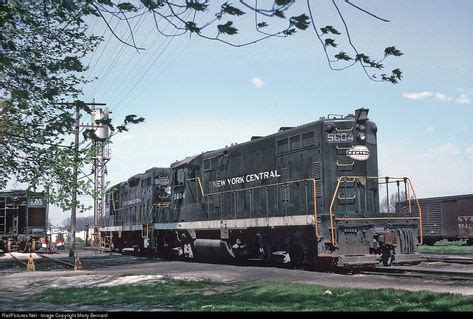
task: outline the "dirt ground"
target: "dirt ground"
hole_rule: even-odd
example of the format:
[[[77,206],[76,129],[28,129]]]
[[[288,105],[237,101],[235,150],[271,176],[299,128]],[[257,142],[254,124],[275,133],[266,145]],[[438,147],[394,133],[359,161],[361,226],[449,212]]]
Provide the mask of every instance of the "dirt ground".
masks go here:
[[[232,286],[250,282],[293,282],[322,285],[329,287],[342,287],[376,289],[383,288],[392,288],[413,291],[426,290],[431,291],[456,293],[466,295],[473,295],[473,282],[445,281],[439,281],[416,278],[391,277],[380,275],[369,275],[359,274],[349,275],[272,267],[237,266],[217,264],[195,263],[157,260],[140,263],[140,258],[117,256],[117,260],[135,259],[137,263],[121,265],[119,261],[110,266],[89,270],[85,269],[80,271],[58,271],[16,272],[5,270],[0,271],[0,311],[138,311],[142,309],[111,306],[106,305],[102,307],[91,306],[85,307],[74,304],[73,300],[68,305],[50,304],[42,303],[37,300],[38,295],[47,288],[72,287],[108,287],[123,284],[148,284],[161,281],[164,277],[189,280],[208,279]],[[467,271],[473,271],[471,265],[457,266],[458,270]],[[110,254],[103,254],[102,257],[111,258]],[[2,256],[0,262],[5,262],[6,256]],[[154,310],[167,310],[165,309],[150,309]]]

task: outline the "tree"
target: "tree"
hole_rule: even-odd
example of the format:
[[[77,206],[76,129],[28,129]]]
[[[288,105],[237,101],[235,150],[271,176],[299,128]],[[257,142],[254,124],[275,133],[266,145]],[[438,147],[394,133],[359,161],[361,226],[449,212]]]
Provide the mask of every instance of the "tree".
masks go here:
[[[274,37],[289,37],[300,31],[313,30],[315,40],[319,42],[324,52],[330,69],[336,71],[341,71],[354,66],[359,66],[370,80],[380,82],[389,82],[395,84],[402,79],[402,71],[398,68],[394,68],[389,75],[382,71],[388,58],[395,56],[400,56],[404,54],[394,46],[385,47],[377,59],[372,57],[358,48],[353,41],[348,24],[343,14],[344,9],[354,9],[369,17],[385,23],[389,21],[353,3],[349,0],[345,0],[339,5],[336,0],[330,1],[339,20],[333,22],[341,24],[341,29],[332,25],[319,26],[313,0],[300,0],[296,3],[303,3],[303,9],[295,8],[304,12],[291,12],[296,2],[295,0],[253,1],[240,0],[237,6],[225,1],[213,9],[217,1],[199,0],[147,0],[123,2],[116,3],[110,0],[89,1],[91,13],[103,19],[109,29],[119,41],[138,50],[144,49],[137,46],[134,39],[130,20],[138,18],[145,14],[151,14],[154,20],[157,32],[166,37],[193,35],[209,40],[223,43],[235,47],[247,46]],[[242,42],[233,41],[240,32],[235,19],[243,20],[245,14],[252,14],[251,20],[245,21],[254,25],[254,39]],[[113,19],[123,20],[127,23],[129,30],[128,41],[117,36],[110,24],[106,15]],[[342,40],[344,35],[349,44],[346,50],[339,50],[338,39]],[[172,31],[166,31],[169,26]]]
[[[81,85],[86,82],[81,73],[86,69],[80,60],[98,44],[101,38],[93,35],[86,35],[83,18],[92,12],[88,3],[69,1],[42,1],[40,5],[35,5],[37,1],[11,1],[7,3],[0,2],[0,90],[3,101],[1,106],[0,163],[1,170],[0,189],[6,186],[8,176],[16,176],[18,181],[27,183],[34,189],[41,187],[46,190],[49,202],[57,205],[66,210],[79,203],[72,203],[70,193],[74,189],[72,164],[76,161],[73,144],[70,138],[74,131],[74,111],[77,106],[81,112],[90,114],[91,110],[85,102],[80,101]],[[77,161],[80,168],[96,154],[91,142],[97,139],[92,130],[86,130],[83,135],[88,142],[80,148]],[[109,120],[97,124],[108,125],[113,132],[121,132],[127,130],[126,125],[144,120],[134,115],[126,116],[123,124],[116,127]],[[92,182],[87,179],[79,179],[76,186],[82,194],[92,194]],[[58,103],[64,99],[70,103]]]
[[[406,196],[404,192],[403,191],[397,192],[398,191],[394,191],[390,193],[389,198],[389,202],[387,197],[385,195],[380,201],[380,212],[386,213],[391,212],[389,213],[402,212],[403,206],[406,202]]]

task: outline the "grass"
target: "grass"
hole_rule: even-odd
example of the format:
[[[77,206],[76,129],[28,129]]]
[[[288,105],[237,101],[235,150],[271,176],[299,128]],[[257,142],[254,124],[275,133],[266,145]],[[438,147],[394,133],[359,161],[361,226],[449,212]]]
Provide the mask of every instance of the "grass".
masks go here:
[[[84,288],[48,289],[39,296],[41,302],[49,302],[57,304],[102,305],[109,307],[127,305],[134,308],[168,308],[179,311],[336,311],[343,312],[364,311],[473,311],[473,297],[455,294],[435,293],[427,291],[413,292],[390,289],[371,290],[369,289],[331,288],[315,285],[292,283],[265,283],[249,284],[238,286],[224,286],[218,283],[207,281],[169,281],[150,285],[126,285],[103,288]]]
[[[424,253],[453,254],[454,253],[473,253],[473,246],[467,245],[465,241],[461,240],[455,241],[441,240],[436,242],[433,246],[424,245],[420,247],[420,253]]]

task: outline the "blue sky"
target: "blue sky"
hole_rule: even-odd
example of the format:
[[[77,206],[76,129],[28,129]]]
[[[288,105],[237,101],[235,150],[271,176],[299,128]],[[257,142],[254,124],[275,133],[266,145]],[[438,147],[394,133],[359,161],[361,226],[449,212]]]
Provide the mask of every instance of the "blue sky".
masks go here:
[[[473,90],[471,54],[473,47],[471,39],[473,1],[362,1],[353,3],[391,21],[384,23],[337,1],[349,25],[353,43],[369,56],[381,57],[385,47],[394,45],[404,53],[402,57],[389,59],[385,71],[400,67],[404,77],[398,85],[371,82],[357,66],[338,73],[329,69],[321,46],[311,28],[286,39],[274,38],[243,48],[233,48],[220,43],[186,35],[169,40],[153,31],[153,20],[150,15],[137,23],[136,34],[137,43],[146,47],[144,53],[138,54],[131,48],[125,47],[110,35],[101,21],[89,21],[93,34],[104,35],[106,40],[97,49],[95,55],[84,58],[84,63],[91,65],[85,76],[96,76],[100,79],[84,88],[86,99],[107,103],[115,120],[132,113],[145,116],[146,122],[115,138],[112,147],[112,158],[108,165],[108,180],[113,184],[154,166],[165,166],[186,156],[248,140],[251,136],[272,134],[282,126],[294,126],[313,121],[330,113],[343,114],[353,113],[357,107],[370,108],[369,118],[378,124],[380,174],[411,177],[418,197],[473,193],[473,139]],[[310,1],[319,26],[331,25],[345,33],[331,2]],[[237,42],[249,39],[253,34],[248,24],[252,17],[234,20],[241,32]],[[305,1],[298,0],[291,14],[307,12]],[[65,215],[53,208],[51,214],[54,222],[60,222]],[[345,42],[340,40],[335,54],[342,50],[352,54]],[[115,30],[126,37],[126,26],[122,24]]]

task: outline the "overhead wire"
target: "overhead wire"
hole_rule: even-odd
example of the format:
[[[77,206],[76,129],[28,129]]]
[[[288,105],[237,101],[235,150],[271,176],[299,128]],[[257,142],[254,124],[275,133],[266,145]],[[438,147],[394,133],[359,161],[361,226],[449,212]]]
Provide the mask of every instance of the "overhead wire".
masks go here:
[[[109,56],[109,58],[105,64],[104,69],[106,68],[105,72],[101,75],[99,77],[97,84],[90,94],[93,96],[95,93],[97,91],[108,76],[112,67],[120,57],[124,51],[125,47],[125,45],[120,43],[121,42],[118,42],[114,50],[114,52],[116,52],[118,47],[121,45],[121,46],[114,58],[112,62],[107,66],[107,65],[111,59],[112,55]],[[138,20],[131,31],[132,32],[137,32],[141,26],[140,22],[143,16],[140,16]],[[131,34],[130,33],[125,41],[129,41],[128,40],[131,36]]]
[[[125,73],[128,69],[128,67],[134,59],[135,58],[129,58],[126,63],[121,70],[121,72],[123,80],[119,82],[119,83],[116,87],[120,89],[122,85],[128,77],[127,76],[129,72],[125,74]],[[146,56],[148,56],[146,52],[139,56],[139,59],[135,60],[135,67],[132,69],[136,69],[136,65],[137,67],[142,59]],[[141,46],[143,46],[146,41],[149,37],[155,28],[151,27],[150,31],[148,33],[142,43]],[[112,87],[110,85],[108,90],[105,90],[106,94],[103,99],[105,101],[108,96],[112,90],[109,89]],[[150,50],[152,49],[158,37],[152,42],[152,43],[149,49]],[[111,85],[112,85],[117,82],[111,82]]]
[[[161,56],[168,45],[172,41],[173,37],[165,38],[160,44],[154,51],[151,56],[157,56],[151,64],[147,67],[147,63],[142,64],[142,66],[137,73],[133,77],[133,81],[129,81],[135,84],[128,90],[127,90],[125,95],[120,98],[120,96],[116,97],[112,104],[112,110],[119,106],[119,105],[133,90],[140,82],[143,77],[147,74],[152,66],[156,63],[157,59]],[[153,43],[153,45],[159,39],[163,37],[158,36]],[[165,46],[164,50],[161,50],[161,53],[158,53],[163,46]],[[139,79],[135,82],[136,77]],[[141,77],[138,76],[142,73]],[[119,102],[116,105],[115,102]],[[169,26],[167,24],[166,28]],[[167,44],[165,44],[166,42],[167,40]]]
[[[138,81],[127,94],[122,98],[118,104],[114,105],[116,116],[122,114],[125,108],[121,108],[120,105],[129,94],[138,84],[143,78],[150,70],[151,68],[157,61],[161,56],[164,51],[176,35],[178,31],[177,29],[176,32],[170,38],[170,40],[166,46],[161,52],[155,59]],[[171,62],[164,66],[164,69],[171,64],[177,59],[178,54],[174,54],[173,56],[173,60]],[[212,11],[214,7],[217,2],[214,2],[210,9],[209,9],[204,17],[210,12],[212,12]],[[187,45],[183,46],[179,52],[182,53],[182,51],[190,44],[187,41]],[[132,101],[134,100],[139,92],[135,92]],[[189,12],[189,13],[185,19],[186,19],[190,16],[191,12]],[[118,112],[119,109],[122,109],[122,112]]]
[[[148,73],[165,51],[174,38],[174,37],[179,31],[180,30],[176,30],[174,35],[168,39],[168,41],[165,45],[164,47],[151,64],[141,76],[138,80],[130,89],[126,94],[114,107],[116,107],[116,112],[119,109],[121,104],[137,86],[141,81]]]
[[[95,63],[92,68],[86,80],[89,80],[91,75],[92,75],[94,70],[101,58],[112,37],[114,35],[111,33],[108,39],[104,45],[103,44],[102,50],[98,58],[95,62]],[[114,30],[115,30],[119,23],[119,20],[118,20],[114,28]],[[87,94],[88,97],[90,97],[90,94]]]

